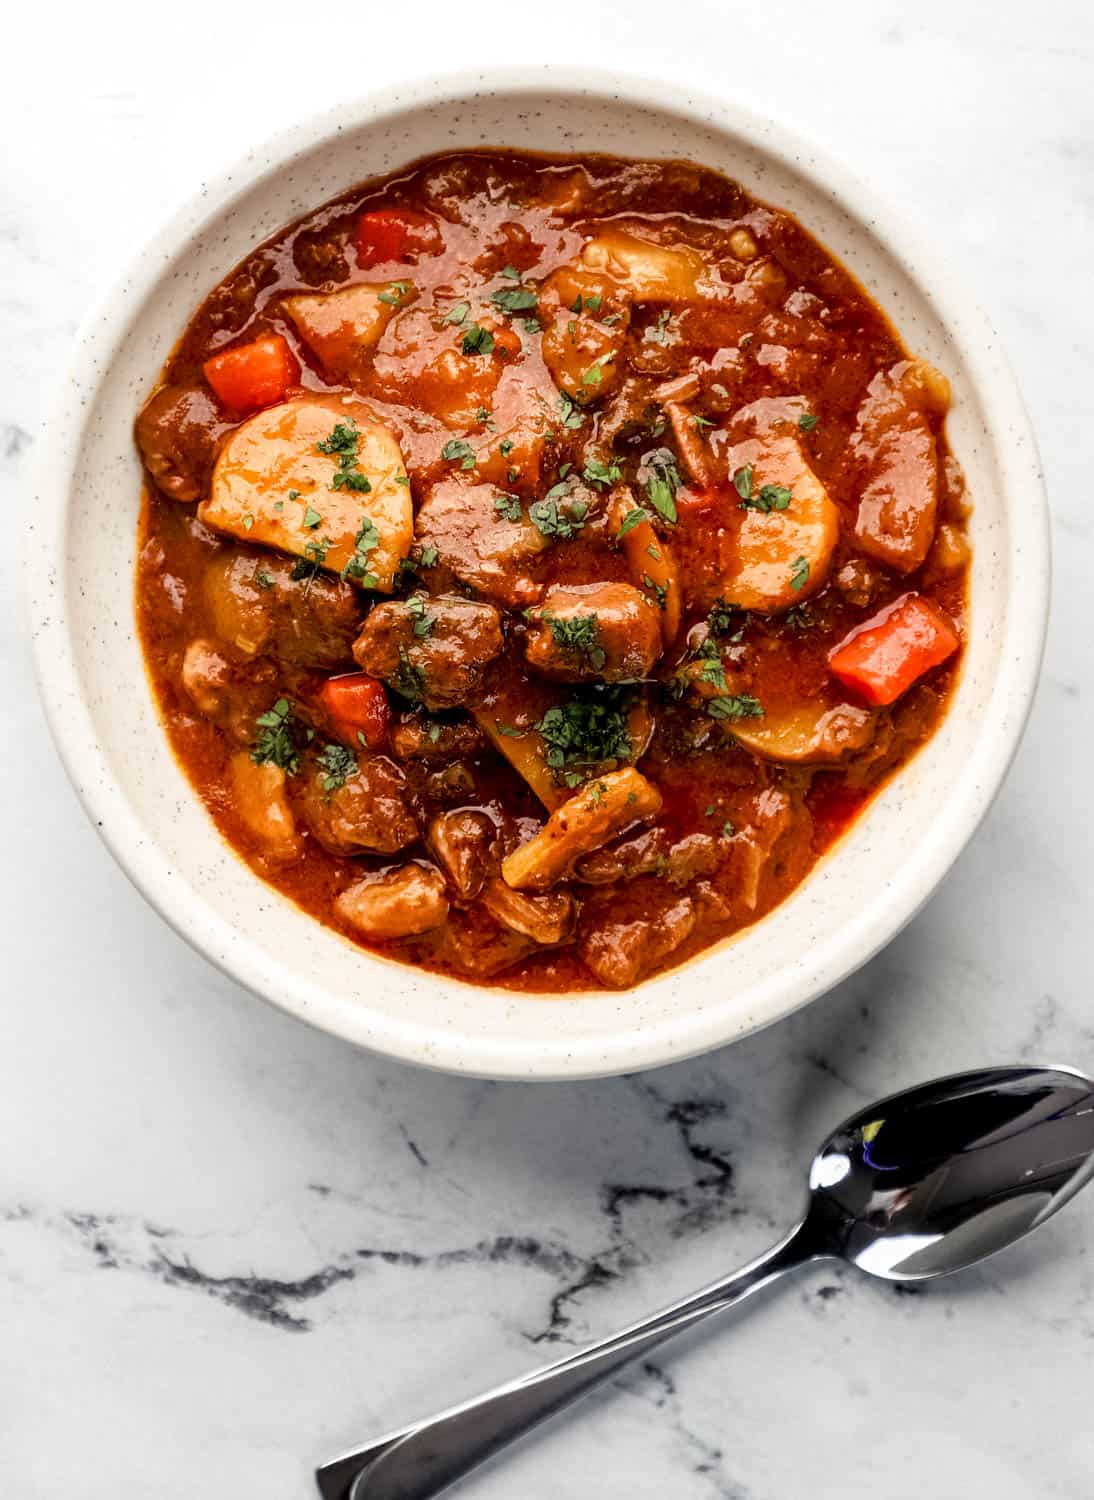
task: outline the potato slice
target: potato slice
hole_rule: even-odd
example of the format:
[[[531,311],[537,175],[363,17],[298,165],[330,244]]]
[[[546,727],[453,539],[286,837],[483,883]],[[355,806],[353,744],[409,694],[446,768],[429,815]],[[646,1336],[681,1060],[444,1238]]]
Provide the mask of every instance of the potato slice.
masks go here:
[[[362,354],[376,346],[396,312],[416,298],[416,293],[407,282],[352,285],[332,292],[288,296],[280,303],[304,340],[326,370],[337,375],[348,375]]]
[[[657,816],[663,800],[657,788],[631,766],[591,780],[552,813],[542,830],[502,862],[502,876],[507,884],[517,889],[545,890],[567,875],[577,861],[617,836],[632,824]]]
[[[413,513],[409,485],[399,444],[390,431],[375,421],[366,405],[348,396],[308,396],[265,409],[235,429],[225,441],[214,468],[210,497],[198,506],[198,516],[205,524],[243,540],[265,544],[339,572],[352,563],[346,575],[351,582],[391,593],[400,561],[408,554],[413,538]],[[323,453],[318,446],[331,440],[335,432],[357,431],[356,453]],[[334,488],[333,481],[355,459],[351,473],[367,478],[369,489]]]
[[[233,754],[227,762],[232,791],[232,805],[249,832],[258,842],[264,855],[279,861],[288,861],[300,854],[301,844],[287,796],[287,780],[285,771],[273,763],[257,764],[246,749]]]
[[[622,230],[607,230],[586,243],[579,258],[582,269],[609,276],[624,287],[636,302],[682,304],[700,300],[700,280],[705,268],[701,257],[694,251],[683,247],[669,248],[643,239]]]
[[[620,541],[634,585],[660,607],[663,639],[666,647],[672,644],[679,631],[682,607],[681,588],[676,564],[670,546],[656,533],[649,520],[641,520],[620,535],[628,516],[640,507],[628,488],[614,491],[610,518],[611,534]]]
[[[760,501],[765,486],[779,486],[792,492],[786,509],[749,509],[739,512],[741,519],[735,536],[729,532],[723,543],[723,580],[721,592],[726,602],[742,609],[767,614],[784,611],[814,595],[826,583],[839,537],[839,511],[804,458],[794,437],[771,433],[739,443],[728,454],[730,476],[751,469],[751,494]]]
[[[877,714],[864,708],[846,703],[828,707],[821,703],[804,703],[784,712],[753,719],[724,720],[726,729],[738,742],[764,758],[786,763],[808,765],[836,763],[845,755],[864,748],[872,739],[876,730]]]

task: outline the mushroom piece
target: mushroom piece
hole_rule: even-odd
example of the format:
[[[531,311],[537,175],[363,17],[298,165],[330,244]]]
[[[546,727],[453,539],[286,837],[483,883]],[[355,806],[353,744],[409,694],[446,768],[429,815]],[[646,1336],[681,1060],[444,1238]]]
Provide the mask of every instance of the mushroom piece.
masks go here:
[[[727,732],[742,745],[767,759],[790,764],[821,765],[838,763],[844,756],[862,749],[872,740],[876,730],[877,714],[868,709],[847,703],[828,706],[822,703],[804,703],[781,713],[753,718],[723,719]]]
[[[518,889],[546,890],[564,877],[581,857],[602,846],[632,824],[656,817],[663,803],[659,790],[633,767],[627,767],[590,781],[553,812],[541,830],[502,862],[502,875],[507,884]]]

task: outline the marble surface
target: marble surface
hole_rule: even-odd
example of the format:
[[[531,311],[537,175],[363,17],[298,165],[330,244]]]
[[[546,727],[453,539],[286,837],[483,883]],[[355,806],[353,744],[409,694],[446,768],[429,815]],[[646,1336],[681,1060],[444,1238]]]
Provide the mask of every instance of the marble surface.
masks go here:
[[[229,8],[197,0],[178,11],[37,4],[6,20],[9,67],[0,99],[0,492],[15,535],[45,398],[81,317],[138,241],[199,181],[295,115],[412,70],[529,57],[598,61],[724,89],[809,131],[893,195],[971,274],[1004,332],[1038,428],[1056,517],[1056,605],[1042,689],[1021,755],[987,823],[928,908],[873,964],[805,1014],[720,1054],[641,1077],[570,1086],[493,1085],[414,1073],[317,1035],[246,995],[181,944],[130,888],[82,817],[40,721],[18,606],[18,548],[0,548],[0,669],[2,673],[0,923],[6,955],[0,1092],[0,1489],[19,1500],[311,1496],[311,1464],[349,1444],[608,1330],[762,1249],[796,1210],[803,1159],[829,1124],[868,1098],[938,1072],[1013,1058],[1094,1065],[1091,965],[1090,624],[1094,216],[1094,12],[1076,0],[995,6],[989,26],[973,4],[767,4],[751,15],[716,0],[690,0],[667,28],[647,0],[554,4],[550,34],[493,0],[453,24],[448,9],[411,0],[394,19],[376,7],[335,4],[305,26],[297,7]],[[1094,1463],[1089,1397],[1094,1341],[1093,1191],[1033,1241],[945,1286],[906,1293],[820,1270],[625,1379],[463,1490],[470,1498],[743,1500],[1085,1497]],[[824,16],[846,22],[834,46]]]

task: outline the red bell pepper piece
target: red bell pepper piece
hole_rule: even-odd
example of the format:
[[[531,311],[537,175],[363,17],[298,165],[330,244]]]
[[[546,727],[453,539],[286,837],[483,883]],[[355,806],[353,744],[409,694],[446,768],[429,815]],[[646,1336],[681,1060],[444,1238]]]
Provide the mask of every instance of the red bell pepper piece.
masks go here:
[[[406,208],[371,210],[360,215],[357,227],[357,252],[359,265],[364,268],[383,263],[417,258],[419,254],[437,254],[443,247],[443,239],[434,220],[427,215]]]
[[[299,382],[299,365],[288,343],[281,335],[274,334],[261,337],[250,343],[232,348],[210,358],[203,366],[204,377],[223,403],[238,412],[252,411],[283,401],[288,389]]]
[[[928,671],[947,660],[961,643],[951,621],[936,604],[918,593],[908,592],[855,629],[828,655],[828,665],[833,674],[871,705],[882,706],[892,703]]]
[[[341,742],[356,748],[363,743],[370,749],[380,748],[385,742],[391,711],[386,692],[381,682],[365,673],[351,673],[328,679],[318,694],[319,701],[326,713],[333,731]]]

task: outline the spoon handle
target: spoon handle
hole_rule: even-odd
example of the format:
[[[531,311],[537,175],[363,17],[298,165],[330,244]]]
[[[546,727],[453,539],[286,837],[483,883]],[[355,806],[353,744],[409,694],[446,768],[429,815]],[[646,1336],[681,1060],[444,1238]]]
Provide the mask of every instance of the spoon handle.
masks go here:
[[[773,1248],[730,1277],[721,1280],[606,1339],[438,1415],[389,1434],[318,1469],[316,1477],[323,1500],[428,1500],[518,1437],[618,1371],[624,1365],[649,1353],[668,1338],[735,1304],[770,1281],[818,1256],[817,1240],[802,1224]]]

